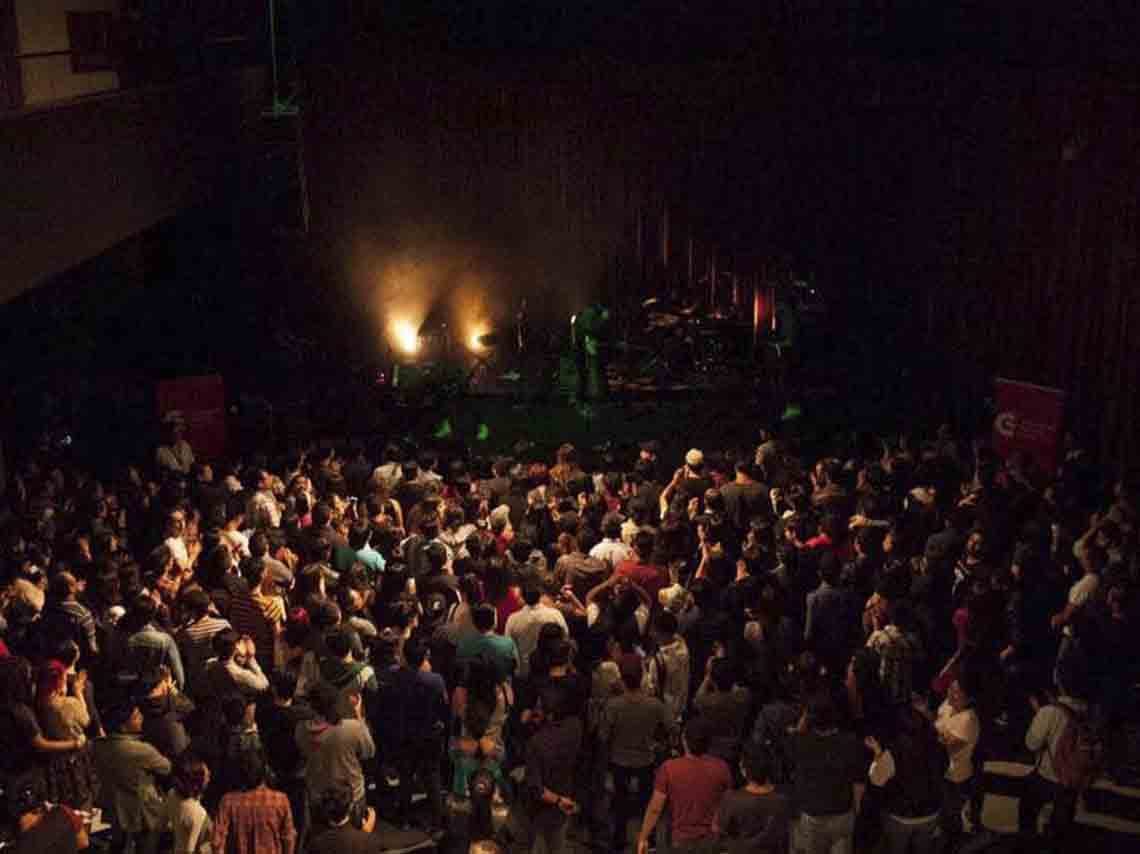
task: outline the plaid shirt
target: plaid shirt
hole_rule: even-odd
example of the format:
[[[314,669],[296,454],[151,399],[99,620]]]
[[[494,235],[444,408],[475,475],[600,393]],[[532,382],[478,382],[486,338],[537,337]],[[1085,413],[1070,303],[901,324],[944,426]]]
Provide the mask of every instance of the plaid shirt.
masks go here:
[[[263,785],[251,791],[229,793],[222,798],[213,830],[212,847],[214,854],[294,854],[296,835],[290,805],[286,795]]]

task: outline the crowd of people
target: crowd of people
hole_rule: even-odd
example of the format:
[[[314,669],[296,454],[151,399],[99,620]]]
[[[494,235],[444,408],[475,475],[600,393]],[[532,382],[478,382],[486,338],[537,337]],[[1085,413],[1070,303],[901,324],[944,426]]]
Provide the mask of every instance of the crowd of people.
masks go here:
[[[512,456],[484,460],[461,449],[391,443],[311,446],[274,458],[199,462],[173,419],[168,439],[147,462],[113,474],[87,471],[47,447],[16,463],[0,503],[3,633],[0,648],[0,768],[17,851],[82,849],[99,814],[118,850],[183,854],[334,854],[458,845],[476,851],[565,851],[568,831],[598,852],[955,852],[980,822],[984,762],[998,740],[1018,742],[1035,758],[1019,799],[1019,829],[1041,850],[1070,838],[1081,793],[1100,775],[1110,775],[1135,704],[1136,658],[1128,654],[1137,580],[1137,479],[1108,475],[1075,447],[1054,472],[1016,454],[1006,460],[943,429],[929,439],[845,437],[818,460],[804,460],[794,439],[759,432],[755,448],[693,449],[671,462],[655,440],[622,450],[560,447],[548,458],[521,444]],[[1053,808],[1044,832],[1037,821],[1046,802]]]

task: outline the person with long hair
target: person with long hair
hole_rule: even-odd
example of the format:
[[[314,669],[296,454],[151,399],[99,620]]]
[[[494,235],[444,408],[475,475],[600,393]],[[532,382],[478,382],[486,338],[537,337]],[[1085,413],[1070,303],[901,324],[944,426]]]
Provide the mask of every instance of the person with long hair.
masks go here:
[[[41,728],[48,738],[58,741],[73,741],[80,745],[75,750],[54,752],[48,757],[45,769],[46,791],[50,801],[65,804],[77,809],[87,809],[93,804],[97,782],[92,759],[86,744],[85,731],[90,724],[91,718],[84,695],[87,681],[86,671],[80,671],[70,680],[65,664],[51,659],[40,669],[38,681],[37,708]]]
[[[0,658],[0,770],[7,792],[14,793],[27,786],[43,788],[45,776],[45,759],[55,754],[67,754],[80,750],[86,742],[82,735],[66,739],[49,739],[42,730],[34,709],[33,671],[29,660],[18,657]]]
[[[172,854],[210,854],[211,848],[212,824],[209,814],[200,801],[211,780],[210,769],[204,760],[187,752],[177,762],[171,779],[172,785],[165,802],[165,810],[173,836]]]

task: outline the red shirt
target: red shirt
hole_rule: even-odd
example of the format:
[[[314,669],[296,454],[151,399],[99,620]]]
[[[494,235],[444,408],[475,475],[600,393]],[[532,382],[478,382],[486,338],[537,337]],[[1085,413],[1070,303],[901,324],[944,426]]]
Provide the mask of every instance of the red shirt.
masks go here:
[[[732,777],[728,764],[721,759],[706,754],[701,756],[688,755],[667,761],[657,770],[654,789],[666,795],[672,818],[672,837],[674,843],[684,844],[713,838],[713,822],[724,794],[732,788]]]
[[[630,559],[621,563],[615,571],[616,575],[629,578],[643,588],[649,595],[656,604],[659,591],[670,584],[667,570],[656,565],[640,563],[637,559]]]
[[[498,616],[497,619],[496,634],[504,635],[507,621],[512,614],[521,609],[524,603],[516,588],[508,588],[507,594],[495,604]]]

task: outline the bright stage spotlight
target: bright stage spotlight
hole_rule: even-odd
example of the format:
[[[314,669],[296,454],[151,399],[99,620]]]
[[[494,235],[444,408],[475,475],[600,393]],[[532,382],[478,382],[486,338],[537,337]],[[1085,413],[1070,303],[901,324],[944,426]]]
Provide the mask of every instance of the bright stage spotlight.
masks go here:
[[[420,339],[416,325],[405,319],[396,319],[392,325],[392,333],[396,344],[407,356],[416,355],[420,348]]]

